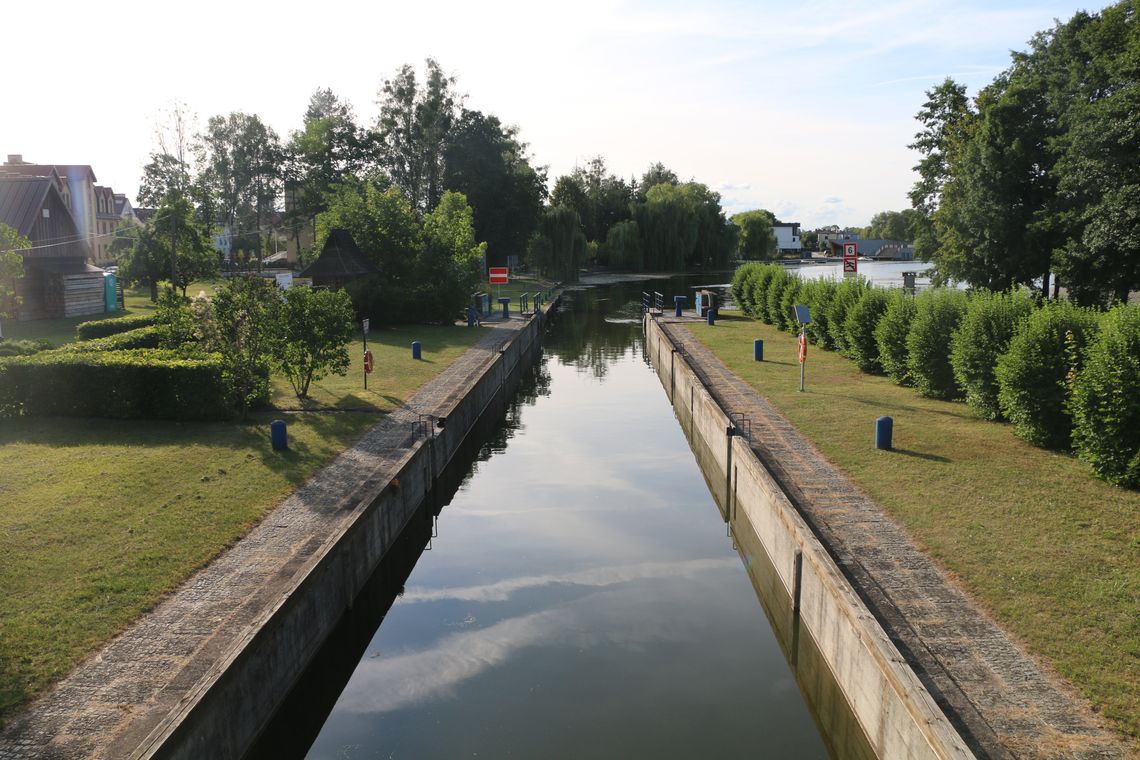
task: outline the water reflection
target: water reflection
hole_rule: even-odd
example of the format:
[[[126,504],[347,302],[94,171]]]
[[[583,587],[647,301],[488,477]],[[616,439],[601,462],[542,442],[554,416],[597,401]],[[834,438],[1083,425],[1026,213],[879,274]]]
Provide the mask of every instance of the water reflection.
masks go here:
[[[310,750],[310,758],[508,756],[556,758],[603,757],[827,757],[828,753],[770,628],[656,378],[644,362],[640,326],[627,320],[637,313],[642,285],[636,284],[573,293],[546,339],[545,389],[509,414],[509,430],[492,434],[506,449],[483,446],[476,474],[465,481],[440,516],[438,530],[360,661]]]

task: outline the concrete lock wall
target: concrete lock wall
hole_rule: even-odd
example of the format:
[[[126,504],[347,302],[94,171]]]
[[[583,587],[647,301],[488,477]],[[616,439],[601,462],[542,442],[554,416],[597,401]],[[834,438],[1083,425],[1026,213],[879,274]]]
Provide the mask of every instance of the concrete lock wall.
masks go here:
[[[428,420],[433,432],[416,442],[398,464],[395,476],[370,478],[341,500],[340,507],[357,513],[344,530],[328,538],[313,537],[311,553],[295,567],[293,589],[277,601],[215,665],[131,754],[130,758],[240,758],[253,743],[359,593],[379,563],[433,487],[434,482],[484,412],[500,395],[509,392],[536,354],[547,314],[540,312],[498,350],[498,355],[473,378],[469,391],[446,413],[443,428]],[[546,307],[547,311],[555,307],[557,298]]]
[[[741,512],[771,562],[801,626],[809,632],[873,750],[881,758],[972,758],[972,753],[810,529],[758,458],[745,438],[735,435],[730,418],[717,404],[684,357],[679,353],[654,317],[645,318],[647,352],[689,438],[705,446],[725,480],[725,504],[729,515]]]

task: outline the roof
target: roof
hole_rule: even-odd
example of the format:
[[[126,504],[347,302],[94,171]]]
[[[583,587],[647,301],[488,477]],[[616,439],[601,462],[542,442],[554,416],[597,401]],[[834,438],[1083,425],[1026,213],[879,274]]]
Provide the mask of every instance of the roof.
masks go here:
[[[6,163],[0,166],[0,171],[28,176],[48,176],[53,169],[61,178],[88,178],[93,184],[97,181],[91,165],[64,165],[20,163]]]
[[[306,277],[336,279],[347,279],[380,272],[379,268],[369,260],[356,244],[349,232],[344,229],[333,229],[326,240],[320,256],[300,273],[298,277]]]
[[[50,177],[26,176],[8,176],[0,175],[0,222],[16,229],[20,235],[28,237],[38,217],[46,196],[55,188],[54,179]]]
[[[61,257],[59,258],[34,258],[25,260],[25,266],[31,269],[37,269],[57,274],[96,273],[104,273],[103,269],[88,264],[84,259],[76,257]]]
[[[841,248],[844,242],[853,242],[857,243],[859,256],[873,257],[877,255],[881,249],[888,247],[892,247],[900,249],[907,245],[902,241],[883,239],[861,239],[857,240],[838,241],[834,240],[828,241],[829,246],[835,247],[836,249]]]

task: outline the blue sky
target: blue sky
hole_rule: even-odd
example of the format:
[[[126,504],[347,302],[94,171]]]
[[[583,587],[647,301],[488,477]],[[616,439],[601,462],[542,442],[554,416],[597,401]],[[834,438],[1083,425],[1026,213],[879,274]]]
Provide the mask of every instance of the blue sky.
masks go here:
[[[204,122],[210,115],[237,110],[257,113],[283,136],[298,126],[309,96],[316,87],[330,87],[353,104],[362,122],[375,119],[378,85],[404,62],[419,65],[430,54],[456,77],[469,106],[518,125],[538,164],[547,165],[552,179],[600,153],[616,174],[638,177],[654,160],[718,190],[729,213],[760,206],[806,226],[866,224],[876,211],[905,208],[916,156],[908,148],[925,92],[949,74],[975,92],[1008,65],[1010,49],[1024,49],[1029,37],[1089,5],[1061,0],[1034,2],[805,2],[618,3],[593,0],[547,6],[531,2],[352,3],[344,0],[260,2],[206,0],[180,5],[126,0],[104,7],[67,0],[61,4],[22,3],[4,10],[6,37],[0,56],[7,97],[0,123],[0,152],[39,162],[92,164],[101,182],[133,196],[163,111],[180,99]]]

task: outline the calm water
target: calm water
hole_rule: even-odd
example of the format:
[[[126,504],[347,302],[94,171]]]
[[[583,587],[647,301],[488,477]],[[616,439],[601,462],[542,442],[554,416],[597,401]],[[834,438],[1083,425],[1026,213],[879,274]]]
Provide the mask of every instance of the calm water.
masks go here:
[[[559,758],[829,757],[829,752],[757,597],[763,583],[746,570],[658,381],[644,360],[638,310],[641,284],[572,292],[545,341],[545,357],[433,527],[428,513],[423,530],[436,532],[425,552],[413,547],[405,570],[387,570],[405,590],[380,602],[383,618],[306,755],[313,759],[502,757]],[[694,282],[655,282],[650,289],[689,294]]]

